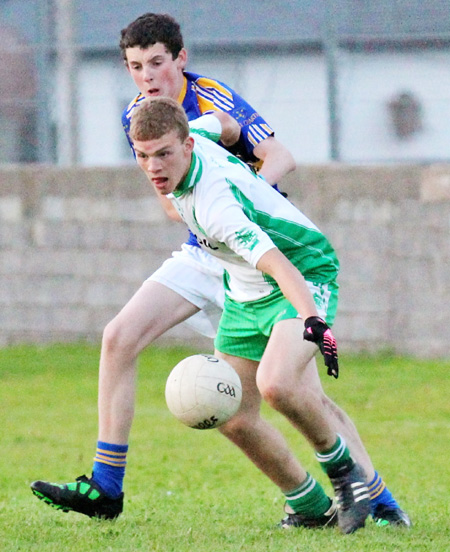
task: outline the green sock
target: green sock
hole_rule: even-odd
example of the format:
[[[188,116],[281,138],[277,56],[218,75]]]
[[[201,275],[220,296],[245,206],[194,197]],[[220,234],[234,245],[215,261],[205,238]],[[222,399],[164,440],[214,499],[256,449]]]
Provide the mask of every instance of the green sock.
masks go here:
[[[344,439],[337,433],[337,439],[335,445],[330,449],[324,452],[320,453],[316,452],[316,457],[325,473],[327,473],[349,462],[351,458],[349,450]]]
[[[331,502],[330,498],[328,497],[319,483],[308,473],[306,480],[297,488],[289,492],[284,493],[286,497],[286,502],[292,509],[296,513],[301,514],[309,518],[316,518],[321,516],[330,508]]]

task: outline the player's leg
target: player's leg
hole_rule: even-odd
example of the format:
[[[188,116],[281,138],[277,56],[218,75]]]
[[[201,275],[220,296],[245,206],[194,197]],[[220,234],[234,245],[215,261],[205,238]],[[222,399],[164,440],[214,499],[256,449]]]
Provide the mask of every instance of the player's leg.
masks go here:
[[[343,436],[351,452],[352,456],[361,466],[364,470],[368,481],[373,479],[375,472],[372,462],[362,442],[355,426],[353,422],[343,409],[331,400],[324,392],[318,372],[316,360],[314,356],[308,363],[300,376],[300,382],[303,388],[310,389],[317,397],[321,405],[325,408],[329,421],[336,432]]]
[[[302,380],[305,385],[315,390],[321,402],[329,413],[331,422],[336,432],[343,436],[351,452],[352,456],[364,469],[366,476],[366,481],[371,497],[371,514],[378,525],[393,525],[409,527],[411,523],[407,514],[402,510],[383,480],[375,470],[369,455],[360,437],[355,425],[345,411],[334,402],[324,393],[318,372],[316,362],[313,358],[303,373]]]
[[[317,403],[322,405],[328,414],[329,421],[335,432],[343,437],[349,449],[353,459],[363,468],[371,499],[370,503],[372,516],[378,525],[392,525],[408,527],[412,525],[408,516],[400,507],[380,476],[375,470],[365,447],[353,422],[343,409],[336,404],[324,393],[318,372],[315,356],[307,364],[299,376],[299,382],[302,389],[312,392],[316,397]]]
[[[125,453],[134,412],[134,395],[137,358],[141,351],[169,329],[192,317],[203,323],[196,329],[211,336],[216,332],[209,317],[220,311],[223,303],[222,267],[211,256],[206,254],[198,247],[184,245],[180,251],[174,253],[141,287],[135,295],[106,328],[103,337],[100,365],[99,390],[99,442],[93,472],[94,479],[111,494],[121,492],[122,482],[116,464],[111,466],[111,456]]]
[[[264,472],[274,483],[284,491],[291,488],[306,478],[306,473],[293,456],[288,448],[287,444],[281,434],[260,416],[260,410],[261,398],[255,382],[256,371],[258,366],[258,362],[223,354],[216,350],[215,355],[228,361],[240,376],[242,387],[242,401],[238,413],[227,423],[220,427],[219,431],[240,448],[260,470]]]
[[[314,527],[332,526],[337,522],[336,507],[317,481],[312,478],[302,467],[289,448],[285,439],[280,432],[260,417],[261,397],[256,385],[256,373],[258,362],[229,355],[216,351],[216,355],[226,360],[233,366],[240,376],[243,390],[243,395],[240,411],[227,423],[220,427],[219,431],[243,451],[252,462],[279,487],[286,497],[288,517],[281,522],[282,527],[288,528],[293,526]],[[290,507],[291,503],[297,507],[295,511]]]
[[[372,517],[379,526],[391,525],[405,527],[411,527],[411,522],[408,515],[401,508],[382,478],[374,468],[369,455],[360,437],[355,425],[345,411],[334,402],[324,393],[317,370],[317,365],[314,358],[305,371],[303,377],[305,384],[316,389],[321,398],[322,403],[329,413],[331,422],[336,432],[343,436],[353,457],[364,469],[371,499],[370,504]]]
[[[223,296],[222,267],[211,256],[206,254],[198,247],[184,245],[181,250],[174,253],[142,286],[130,301],[106,328],[104,333],[100,363],[99,394],[99,434],[97,452],[93,469],[93,479],[113,497],[121,492],[124,476],[128,437],[134,413],[134,394],[137,357],[141,351],[169,329],[185,320],[198,319],[197,330],[211,336],[216,332],[211,317],[221,311]]]
[[[134,414],[136,367],[136,360],[139,353],[156,338],[175,325],[198,311],[197,307],[173,291],[160,283],[147,280],[122,310],[106,327],[103,338],[100,365],[99,388],[99,437],[92,478],[83,476],[72,483],[57,485],[38,480],[31,485],[34,494],[52,506],[63,511],[73,510],[89,516],[110,519],[117,517],[123,510],[123,495],[122,488],[125,472],[128,437]]]
[[[364,525],[365,520],[369,513],[369,495],[363,470],[354,460],[345,441],[336,431],[330,420],[330,415],[324,407],[321,394],[317,389],[308,385],[303,377],[317,351],[316,345],[303,340],[303,321],[297,317],[279,321],[274,326],[257,373],[257,384],[263,398],[276,410],[285,416],[312,445],[321,464],[330,478],[336,493],[339,509],[339,524],[344,533],[349,533]]]
[[[106,326],[103,336],[100,360],[99,385],[99,440],[119,444],[127,444],[134,411],[134,402],[137,358],[141,351],[169,329],[198,312],[198,308],[171,289],[155,281],[147,280],[114,319]]]
[[[202,325],[202,329],[210,332],[215,330],[205,314],[211,315],[220,310],[220,303],[223,296],[222,269],[216,262],[203,257],[198,248],[186,248],[170,259],[144,284],[116,317],[105,328],[101,351],[99,386],[99,437],[92,479],[86,479],[65,485],[54,485],[39,481],[32,484],[33,493],[47,502],[66,511],[71,509],[95,517],[116,517],[122,510],[123,495],[122,488],[126,462],[128,436],[134,413],[136,362],[139,353],[153,341],[167,330],[197,313],[203,315],[202,322],[208,322],[208,326]],[[111,505],[108,501],[116,501]],[[204,308],[205,312],[199,313]]]

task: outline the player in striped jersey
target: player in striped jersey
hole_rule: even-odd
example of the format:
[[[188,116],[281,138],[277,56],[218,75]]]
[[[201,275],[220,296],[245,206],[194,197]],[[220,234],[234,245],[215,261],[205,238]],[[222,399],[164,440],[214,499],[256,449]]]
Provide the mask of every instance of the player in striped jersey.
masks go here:
[[[272,129],[265,121],[245,100],[224,84],[217,80],[205,77],[192,72],[183,71],[183,79],[177,100],[183,107],[189,120],[195,119],[204,114],[218,111],[222,111],[227,113],[237,120],[241,127],[241,135],[238,143],[229,148],[245,161],[256,168],[261,165],[260,161],[253,150],[264,140],[275,135]],[[132,143],[128,136],[131,117],[134,109],[146,96],[140,92],[123,112],[122,123],[132,149]],[[126,53],[130,58],[130,72],[134,75],[141,70],[133,55],[137,54],[138,59],[143,57],[141,51],[133,51]]]

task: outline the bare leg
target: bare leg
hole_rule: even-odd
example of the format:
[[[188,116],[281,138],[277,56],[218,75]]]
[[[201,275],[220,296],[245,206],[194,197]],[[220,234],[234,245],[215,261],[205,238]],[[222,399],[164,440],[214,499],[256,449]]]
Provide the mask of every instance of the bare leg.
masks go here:
[[[303,324],[301,320],[285,320],[275,326],[258,371],[258,381],[264,397],[278,410],[284,414],[304,435],[310,442],[316,451],[321,452],[332,446],[334,442],[325,444],[324,438],[328,433],[329,428],[343,436],[347,443],[353,458],[363,467],[368,481],[372,480],[374,473],[373,465],[354,425],[349,416],[324,393],[320,380],[314,355],[318,350],[317,346],[302,339]],[[322,420],[326,418],[325,433],[322,425],[317,425],[317,420]]]
[[[316,451],[322,452],[329,449],[335,444],[336,434],[330,422],[316,389],[310,387],[302,376],[307,367],[317,350],[317,345],[303,340],[302,336],[303,322],[298,319],[291,319],[282,321],[275,325],[258,370],[257,377],[257,384],[263,398],[276,410],[283,414],[305,437],[309,441]]]
[[[228,361],[239,374],[243,388],[243,399],[239,412],[226,424],[218,430],[240,448],[255,465],[264,473],[283,491],[288,491],[298,486],[307,477],[306,473],[289,449],[284,437],[274,428],[260,417],[260,410],[261,398],[256,385],[256,371],[259,363],[253,361],[223,354],[217,351],[216,355]]]
[[[367,478],[366,482],[371,482],[375,474],[375,470],[369,455],[366,450],[355,425],[346,412],[335,403],[324,393],[318,373],[317,366],[315,358],[313,358],[305,370],[302,379],[308,387],[315,390],[327,412],[328,412],[330,422],[337,433],[344,437],[354,460],[360,464],[364,470]]]
[[[115,318],[106,326],[103,336],[100,362],[98,403],[99,415],[99,440],[117,444],[127,444],[134,414],[136,375],[136,363],[139,353],[158,337],[174,326],[198,312],[198,308],[169,288],[155,281],[146,281]]]

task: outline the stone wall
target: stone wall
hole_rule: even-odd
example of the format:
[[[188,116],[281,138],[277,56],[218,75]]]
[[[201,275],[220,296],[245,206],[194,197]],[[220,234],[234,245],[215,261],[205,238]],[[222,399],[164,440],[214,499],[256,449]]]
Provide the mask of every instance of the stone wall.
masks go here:
[[[103,327],[120,309],[144,280],[182,243],[186,235],[184,225],[168,221],[138,168],[65,169],[50,167],[8,167],[0,168],[0,346],[21,342],[37,343],[84,340],[99,341]],[[447,345],[450,333],[450,166],[344,166],[338,165],[300,167],[282,183],[290,198],[331,238],[341,260],[341,297],[335,332],[342,350],[369,350],[389,349],[402,353],[430,357],[449,356]],[[211,351],[210,340],[198,338],[183,325],[170,332],[161,342],[188,341]]]

